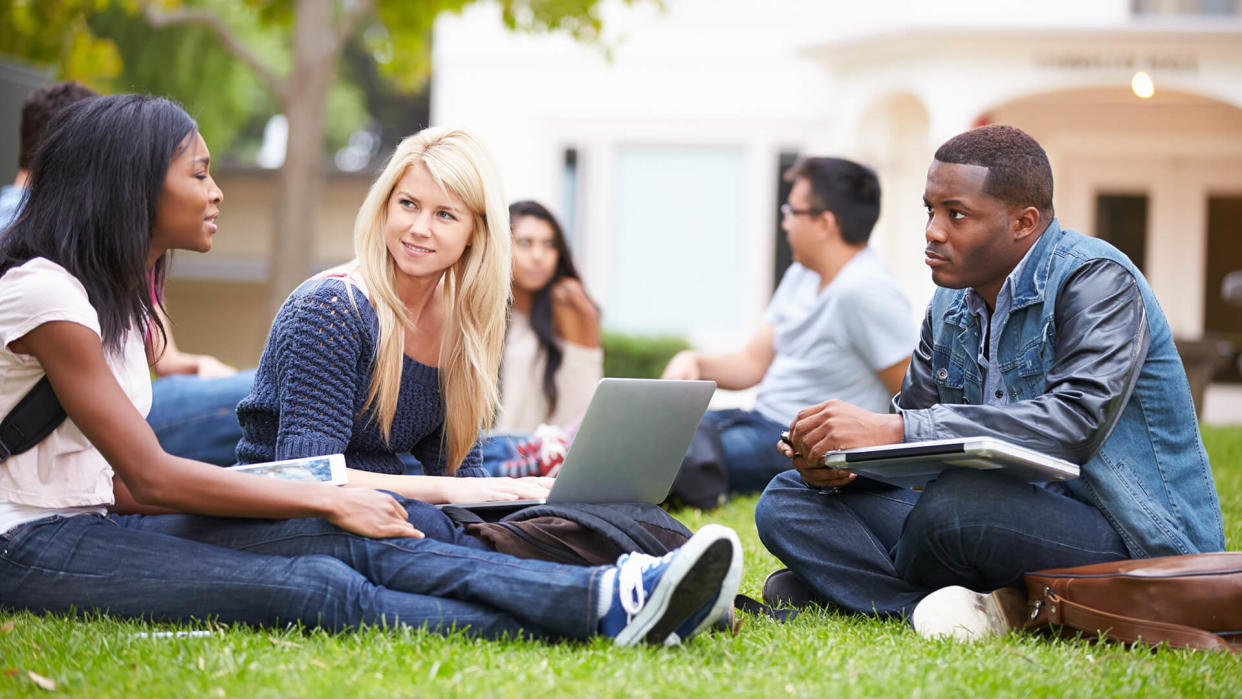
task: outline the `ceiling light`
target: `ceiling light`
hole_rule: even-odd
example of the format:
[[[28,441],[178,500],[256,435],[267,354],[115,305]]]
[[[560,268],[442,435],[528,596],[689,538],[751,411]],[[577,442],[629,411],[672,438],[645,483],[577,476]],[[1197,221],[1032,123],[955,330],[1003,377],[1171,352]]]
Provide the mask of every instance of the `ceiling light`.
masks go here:
[[[1134,94],[1140,98],[1147,99],[1154,95],[1155,89],[1152,78],[1145,72],[1139,71],[1134,74],[1131,83],[1131,88]]]

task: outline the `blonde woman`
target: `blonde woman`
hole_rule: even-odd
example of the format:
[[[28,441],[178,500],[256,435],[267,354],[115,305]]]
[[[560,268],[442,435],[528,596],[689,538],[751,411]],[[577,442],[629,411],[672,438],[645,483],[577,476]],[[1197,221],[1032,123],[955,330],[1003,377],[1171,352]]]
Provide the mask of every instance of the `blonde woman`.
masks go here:
[[[292,293],[276,317],[250,395],[237,406],[244,436],[237,449],[240,461],[254,462],[340,452],[346,455],[351,485],[384,489],[431,503],[543,497],[551,483],[549,479],[457,478],[453,475],[484,475],[477,443],[479,434],[489,428],[497,400],[497,380],[510,288],[510,234],[507,210],[493,164],[479,143],[465,131],[431,128],[403,140],[371,188],[357,215],[354,232],[356,261],[309,280]],[[404,476],[401,453],[410,453],[422,463],[425,476]]]

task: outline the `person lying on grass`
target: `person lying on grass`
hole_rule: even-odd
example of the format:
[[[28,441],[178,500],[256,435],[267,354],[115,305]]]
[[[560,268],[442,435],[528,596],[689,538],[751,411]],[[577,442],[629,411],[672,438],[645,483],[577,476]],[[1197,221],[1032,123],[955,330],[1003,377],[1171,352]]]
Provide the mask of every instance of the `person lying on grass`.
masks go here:
[[[1106,242],[1061,228],[1053,213],[1051,164],[1039,143],[1017,128],[993,124],[960,134],[940,146],[927,174],[924,202],[927,211],[925,259],[939,288],[926,312],[918,345],[891,414],[878,414],[835,400],[801,410],[790,429],[790,443],[778,447],[797,470],[775,478],[757,504],[756,525],[763,543],[788,566],[765,582],[765,599],[826,602],[853,613],[908,616],[918,633],[972,638],[1009,629],[1022,598],[1002,591],[1020,583],[1024,572],[1135,558],[1219,551],[1224,549],[1222,514],[1185,374],[1167,322],[1145,278],[1124,254]],[[1081,465],[1080,479],[1029,484],[994,472],[949,467],[921,493],[893,487],[822,465],[823,454],[832,449],[971,436],[993,436]]]
[[[224,196],[210,175],[208,149],[190,116],[166,99],[119,94],[81,102],[57,118],[32,168],[28,205],[0,242],[0,410],[6,414],[45,375],[68,418],[28,451],[8,456],[0,467],[0,608],[41,612],[96,611],[119,617],[181,622],[210,619],[266,626],[296,623],[335,630],[397,624],[443,632],[458,628],[486,638],[513,635],[581,639],[604,634],[622,645],[684,641],[712,622],[734,594],[742,557],[736,535],[726,527],[706,526],[683,547],[662,558],[627,553],[612,567],[576,567],[512,558],[460,540],[441,541],[418,530],[427,506],[367,488],[346,488],[262,478],[168,455],[142,417],[152,399],[143,337],[149,325],[161,332],[157,311],[169,250],[209,251]],[[472,149],[476,171],[490,177],[490,164]],[[471,208],[464,218],[473,225],[484,213]],[[471,230],[455,240],[463,248]],[[163,510],[190,514],[139,514]]]

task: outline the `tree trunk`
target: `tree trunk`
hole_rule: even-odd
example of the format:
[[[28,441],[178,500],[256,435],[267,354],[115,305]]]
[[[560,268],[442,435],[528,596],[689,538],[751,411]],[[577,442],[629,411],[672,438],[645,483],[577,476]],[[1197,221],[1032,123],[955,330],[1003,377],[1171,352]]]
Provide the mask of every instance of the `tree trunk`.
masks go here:
[[[292,40],[293,68],[286,81],[286,90],[282,105],[288,122],[288,136],[285,162],[280,173],[280,187],[275,224],[276,235],[269,252],[269,276],[268,309],[272,318],[289,293],[311,273],[314,262],[320,201],[324,182],[324,120],[328,93],[335,75],[339,46],[335,39],[333,0],[296,0]]]

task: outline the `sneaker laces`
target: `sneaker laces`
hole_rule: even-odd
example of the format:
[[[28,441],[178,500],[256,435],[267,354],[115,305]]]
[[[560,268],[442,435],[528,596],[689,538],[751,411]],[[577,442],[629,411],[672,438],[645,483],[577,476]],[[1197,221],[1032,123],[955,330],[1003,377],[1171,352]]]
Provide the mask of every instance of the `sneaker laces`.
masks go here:
[[[660,558],[646,554],[636,552],[625,555],[618,565],[617,581],[619,602],[630,618],[641,610],[646,601],[647,591],[643,583],[643,574],[664,562],[664,558]]]

